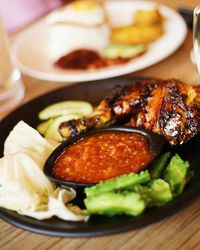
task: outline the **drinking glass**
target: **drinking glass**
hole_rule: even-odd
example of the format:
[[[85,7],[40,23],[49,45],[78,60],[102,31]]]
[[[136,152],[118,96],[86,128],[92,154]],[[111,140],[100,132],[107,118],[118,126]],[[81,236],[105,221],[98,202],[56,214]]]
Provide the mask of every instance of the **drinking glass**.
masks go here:
[[[0,114],[13,107],[23,98],[24,94],[24,87],[19,70],[15,68],[12,62],[10,53],[9,42],[8,36],[4,28],[4,26],[1,17],[0,18]]]
[[[200,73],[200,6],[197,6],[194,11],[193,26],[193,43],[194,57],[194,61],[197,68],[199,75]]]

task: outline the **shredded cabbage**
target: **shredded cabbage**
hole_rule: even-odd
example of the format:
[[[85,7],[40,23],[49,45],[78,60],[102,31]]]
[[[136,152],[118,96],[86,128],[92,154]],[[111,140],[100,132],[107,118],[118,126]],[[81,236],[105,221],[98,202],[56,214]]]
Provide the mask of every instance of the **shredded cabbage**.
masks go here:
[[[84,220],[82,219],[87,218],[82,215],[81,214],[81,209],[80,209],[76,206],[74,206],[70,204],[66,206],[65,204],[71,201],[76,195],[76,194],[73,189],[69,188],[70,189],[65,189],[57,188],[54,192],[49,198],[49,200],[48,205],[44,208],[40,210],[34,211],[32,212],[20,211],[20,214],[27,215],[35,218],[39,220],[46,219],[47,219],[53,216],[56,216],[64,220],[79,221]]]
[[[36,218],[40,220],[49,218],[55,215],[56,216],[64,220],[70,220],[75,221],[84,220],[85,216],[82,215],[82,211],[78,207],[70,205],[65,205],[69,202],[76,196],[76,192],[72,189],[56,188],[54,184],[45,176],[42,170],[46,160],[57,144],[53,142],[50,142],[43,138],[39,133],[21,120],[12,130],[5,142],[4,151],[4,157],[0,159],[0,206],[9,209],[16,211],[21,214]]]
[[[22,153],[22,152],[26,154],[37,163],[40,168],[42,168],[46,160],[50,154],[55,148],[57,145],[57,143],[50,142],[45,139],[34,129],[24,122],[20,121],[13,129],[10,133],[5,142],[4,147],[4,156],[9,155],[15,153]]]

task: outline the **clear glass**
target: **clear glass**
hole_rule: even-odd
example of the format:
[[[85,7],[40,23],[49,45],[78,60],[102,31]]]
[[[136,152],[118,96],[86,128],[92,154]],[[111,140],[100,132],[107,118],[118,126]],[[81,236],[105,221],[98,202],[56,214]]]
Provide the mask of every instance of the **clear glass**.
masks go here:
[[[200,6],[197,6],[194,11],[193,26],[193,43],[194,57],[194,61],[197,68],[199,75],[200,73]]]
[[[10,53],[9,40],[6,32],[5,31],[3,23],[1,17],[0,19],[0,113],[2,113],[9,109],[13,107],[23,98],[24,94],[24,88],[23,83],[21,79],[21,75],[19,71],[15,68],[12,62]]]

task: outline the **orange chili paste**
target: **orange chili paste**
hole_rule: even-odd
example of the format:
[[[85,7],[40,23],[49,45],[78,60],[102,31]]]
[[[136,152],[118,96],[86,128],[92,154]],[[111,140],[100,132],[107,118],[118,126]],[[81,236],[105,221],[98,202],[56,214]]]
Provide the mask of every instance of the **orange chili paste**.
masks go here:
[[[122,64],[127,62],[131,60],[133,58],[126,58],[128,59],[120,58],[110,59],[102,58],[98,52],[93,50],[87,49],[77,49],[65,55],[64,55],[55,62],[55,65],[61,68],[66,69],[78,70],[91,69],[96,69],[106,67],[108,66]]]
[[[137,172],[145,168],[149,162],[153,159],[153,152],[149,149],[146,137],[138,133],[122,132],[103,132],[94,134],[86,137],[78,141],[65,149],[63,153],[57,159],[53,167],[53,175],[61,179],[85,183],[96,183],[124,174],[132,172]]]

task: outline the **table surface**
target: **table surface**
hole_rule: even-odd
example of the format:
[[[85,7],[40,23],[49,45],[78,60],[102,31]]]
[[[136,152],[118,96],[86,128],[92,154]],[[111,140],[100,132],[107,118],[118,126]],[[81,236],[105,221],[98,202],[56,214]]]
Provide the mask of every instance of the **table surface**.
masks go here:
[[[50,237],[24,231],[8,224],[4,221],[0,221],[0,249],[58,249],[91,249],[95,250],[102,249],[149,249],[200,249],[200,200],[196,200],[193,204],[174,215],[164,220],[142,228],[124,233],[108,236],[88,238],[66,238]],[[163,78],[178,78],[184,82],[198,84],[200,81],[200,77],[197,73],[195,68],[191,62],[189,56],[192,45],[192,31],[189,29],[186,39],[181,47],[171,56],[155,65],[132,74],[134,76],[139,76]],[[35,79],[22,75],[26,90],[25,96],[20,105],[37,96],[65,85],[62,83],[54,83]],[[160,0],[156,2],[165,4],[174,8],[180,6],[184,6],[193,8],[199,4],[199,0]]]

